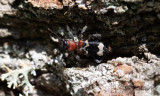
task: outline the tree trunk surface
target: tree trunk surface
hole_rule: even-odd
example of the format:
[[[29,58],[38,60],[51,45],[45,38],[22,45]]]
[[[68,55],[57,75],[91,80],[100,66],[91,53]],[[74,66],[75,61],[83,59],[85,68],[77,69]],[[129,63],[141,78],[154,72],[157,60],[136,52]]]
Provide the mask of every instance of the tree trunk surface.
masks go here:
[[[160,51],[160,1],[156,0],[81,0],[0,0],[0,79],[1,77],[0,96],[16,96],[20,95],[27,96],[29,95],[34,96],[111,96],[160,96],[160,57],[159,59]],[[94,62],[98,59],[91,56],[80,55],[77,51],[70,52],[65,49],[66,46],[59,43],[63,40],[74,40],[75,42],[81,40],[86,40],[94,42],[103,42],[104,46],[111,49],[103,58],[101,63]],[[59,42],[55,42],[58,38]]]

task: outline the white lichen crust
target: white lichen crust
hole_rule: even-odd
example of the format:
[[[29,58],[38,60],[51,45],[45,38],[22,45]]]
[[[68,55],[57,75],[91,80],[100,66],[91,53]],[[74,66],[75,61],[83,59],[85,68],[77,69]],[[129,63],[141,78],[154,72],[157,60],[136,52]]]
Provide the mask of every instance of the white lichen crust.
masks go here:
[[[26,96],[29,94],[27,93],[32,93],[34,86],[30,84],[32,83],[29,82],[29,78],[28,75],[30,72],[34,72],[35,73],[34,69],[31,65],[27,64],[21,64],[22,69],[21,67],[21,69],[17,69],[13,70],[9,69],[7,66],[3,65],[2,67],[7,69],[8,71],[8,73],[5,73],[1,75],[1,79],[2,81],[6,80],[8,85],[8,88],[11,88],[13,85],[13,89],[23,86],[23,91]],[[22,81],[20,80],[21,78],[22,80]]]
[[[63,60],[63,55],[61,54],[59,54],[59,50],[58,49],[52,50],[54,49],[51,49],[47,46],[42,45],[36,42],[36,45],[34,41],[28,43],[24,46],[20,46],[19,44],[13,44],[13,46],[10,42],[6,42],[2,45],[4,46],[0,46],[0,70],[3,70],[3,74],[1,72],[0,77],[0,78],[2,81],[6,80],[7,82],[8,88],[12,88],[17,90],[21,92],[25,96],[38,94],[39,90],[33,87],[39,84],[37,84],[31,85],[30,81],[37,81],[33,78],[28,77],[34,75],[35,77],[36,73],[35,70],[42,70],[44,71],[49,70],[44,66],[50,65],[48,66],[52,66],[54,71],[53,71],[56,76],[61,76],[58,78],[63,78],[63,74],[60,74],[61,71],[63,66],[62,64]],[[53,50],[54,57],[50,54],[47,53],[52,51]],[[59,77],[56,77],[52,79],[54,79],[58,81],[57,78]],[[38,90],[37,92],[34,90]],[[41,96],[45,96],[47,95],[43,95]],[[6,73],[4,73],[5,70]],[[29,47],[32,46],[34,47]],[[54,90],[54,85],[53,88]],[[50,83],[49,85],[51,85]],[[17,94],[15,95],[17,96]],[[27,49],[29,50],[26,50]],[[11,54],[13,55],[10,55]],[[52,68],[51,69],[52,71]],[[60,75],[57,75],[58,74]],[[44,81],[45,83],[45,80]]]
[[[130,58],[123,57],[125,58],[120,57],[110,60],[106,63],[101,64],[96,66],[91,66],[88,68],[67,68],[64,72],[64,74],[66,74],[68,78],[68,83],[67,87],[70,91],[73,96],[86,96],[90,95],[99,96],[157,96],[154,91],[160,92],[157,90],[159,89],[158,85],[156,85],[155,84],[155,77],[160,75],[160,59],[154,55],[150,53],[145,52],[144,58],[139,58],[135,56],[134,56]],[[155,86],[158,86],[156,87],[156,91]]]

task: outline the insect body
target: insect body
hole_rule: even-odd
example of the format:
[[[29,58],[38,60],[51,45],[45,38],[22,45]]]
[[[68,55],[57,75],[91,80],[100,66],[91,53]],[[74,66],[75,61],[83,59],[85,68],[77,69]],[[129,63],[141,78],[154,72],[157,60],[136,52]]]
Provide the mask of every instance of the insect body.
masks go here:
[[[83,54],[89,56],[97,57],[98,56],[104,56],[106,53],[107,52],[106,47],[102,42],[92,41],[87,41],[89,40],[84,41],[80,40],[78,43],[78,47],[77,50],[78,48],[78,53]]]
[[[60,49],[63,50],[72,51],[76,50],[77,46],[77,43],[75,41],[71,40],[66,40],[62,39],[60,42]]]
[[[107,53],[111,52],[111,48],[109,46],[108,48],[101,42],[95,41],[91,41],[85,40],[87,41],[80,40],[77,42],[76,42],[72,40],[62,40],[61,43],[61,49],[69,51],[74,51],[76,50],[78,54],[85,55],[89,57],[91,57],[95,59],[102,59]]]
[[[94,59],[97,63],[100,63],[102,60],[106,55],[107,54],[111,52],[111,48],[110,46],[106,47],[102,42],[94,41],[84,40],[86,41],[80,40],[77,41],[77,42],[73,40],[61,39],[60,37],[59,40],[55,39],[56,38],[51,38],[53,41],[61,43],[58,45],[60,45],[60,49],[63,50],[72,51],[76,51],[78,54],[85,55],[88,57],[90,57]],[[50,30],[54,35],[54,32],[52,32],[53,31],[49,29],[49,32]],[[69,31],[69,28],[68,29]]]

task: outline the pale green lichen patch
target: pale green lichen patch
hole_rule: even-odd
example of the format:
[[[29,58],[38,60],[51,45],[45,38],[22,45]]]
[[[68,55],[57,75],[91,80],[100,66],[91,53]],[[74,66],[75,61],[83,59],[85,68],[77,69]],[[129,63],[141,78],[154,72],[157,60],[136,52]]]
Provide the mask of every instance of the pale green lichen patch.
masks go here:
[[[8,73],[6,73],[2,74],[0,78],[1,78],[2,81],[6,80],[8,85],[8,88],[11,88],[13,85],[13,89],[14,89],[18,87],[23,86],[23,93],[27,96],[28,96],[28,93],[31,93],[33,90],[34,86],[30,84],[32,83],[29,82],[28,74],[31,72],[34,72],[35,73],[34,69],[31,65],[27,64],[21,64],[22,69],[21,67],[21,69],[12,70],[6,66],[5,65],[1,67],[3,67],[7,69],[8,71]]]

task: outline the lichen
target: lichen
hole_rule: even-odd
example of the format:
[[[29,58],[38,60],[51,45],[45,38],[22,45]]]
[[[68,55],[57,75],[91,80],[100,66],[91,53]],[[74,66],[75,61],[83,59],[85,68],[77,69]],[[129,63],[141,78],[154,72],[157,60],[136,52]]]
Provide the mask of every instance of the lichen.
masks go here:
[[[29,82],[29,78],[28,75],[31,71],[31,74],[36,75],[33,66],[32,68],[30,64],[21,64],[21,69],[18,69],[12,70],[8,67],[4,65],[2,67],[8,70],[8,72],[1,75],[1,77],[0,77],[2,81],[6,80],[8,85],[8,88],[11,88],[13,85],[13,89],[23,86],[23,94],[24,92],[25,96],[28,96],[28,93],[32,93],[34,86],[30,84],[32,83]]]
[[[110,60],[106,63],[103,63],[96,66],[90,66],[87,68],[69,68],[65,69],[64,74],[66,74],[68,78],[68,86],[70,87],[67,87],[70,91],[72,95],[74,95],[78,96],[94,94],[96,96],[116,95],[129,96],[141,96],[145,93],[145,96],[152,96],[156,94],[154,93],[155,89],[154,86],[155,82],[154,77],[159,75],[160,73],[159,68],[160,70],[160,65],[159,58],[156,56],[146,51],[143,58],[139,58],[136,56],[134,56],[130,58],[123,57],[119,57],[115,59]],[[157,92],[159,92],[159,86],[156,87]]]

